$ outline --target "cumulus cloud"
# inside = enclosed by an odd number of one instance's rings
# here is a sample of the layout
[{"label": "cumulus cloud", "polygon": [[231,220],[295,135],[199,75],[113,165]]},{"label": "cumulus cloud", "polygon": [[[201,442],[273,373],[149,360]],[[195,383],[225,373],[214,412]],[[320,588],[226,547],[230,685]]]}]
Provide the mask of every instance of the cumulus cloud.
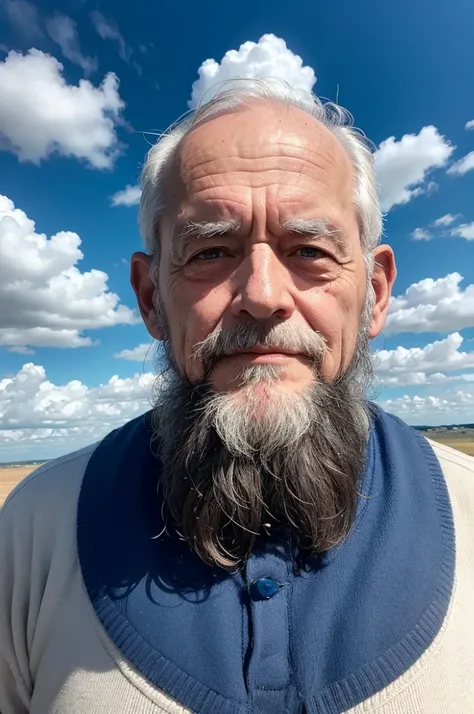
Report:
[{"label": "cumulus cloud", "polygon": [[391,299],[388,317],[385,329],[385,335],[407,332],[419,333],[424,332],[449,332],[474,326],[474,284],[468,285],[464,290],[459,286],[464,277],[456,272],[435,280],[430,277],[410,285],[403,295]]},{"label": "cumulus cloud", "polygon": [[132,349],[125,349],[120,352],[115,354],[114,357],[116,358],[139,362],[143,362],[147,360],[152,360],[155,354],[156,349],[153,349],[153,345],[149,343],[142,343]]},{"label": "cumulus cloud", "polygon": [[62,14],[58,13],[46,21],[46,28],[51,38],[59,45],[64,56],[72,62],[79,66],[88,74],[97,69],[97,58],[85,57],[81,51],[76,23],[69,17]]},{"label": "cumulus cloud", "polygon": [[393,399],[383,400],[379,403],[387,411],[393,413],[412,425],[433,425],[471,423],[473,419],[472,405],[474,404],[474,391],[457,390],[444,396],[411,396],[407,395]]},{"label": "cumulus cloud", "polygon": [[120,148],[115,128],[125,105],[118,93],[119,82],[115,74],[109,72],[98,87],[83,79],[78,86],[68,84],[62,74],[64,66],[53,57],[35,49],[31,49],[26,55],[13,51],[0,64],[0,134],[3,138],[0,148],[14,152],[20,160],[39,163],[53,154],[58,154],[83,160],[92,168],[106,169],[112,166]]},{"label": "cumulus cloud", "polygon": [[[433,232],[427,228],[417,227],[412,233],[412,240],[423,240],[428,241],[432,239],[436,236],[457,235],[463,235],[457,232],[461,227],[457,228],[453,229],[449,232],[437,231]],[[430,224],[430,229],[441,229],[450,226],[459,218],[461,214],[451,214],[447,213],[434,221]],[[469,228],[469,226],[464,225],[465,228]]]},{"label": "cumulus cloud", "polygon": [[119,55],[124,61],[129,62],[133,51],[126,43],[121,33],[115,20],[111,19],[107,19],[98,11],[94,11],[89,15],[96,31],[103,40],[112,40],[117,46]]},{"label": "cumulus cloud", "polygon": [[463,224],[451,230],[451,235],[461,237],[467,240],[474,240],[474,222],[467,224]]},{"label": "cumulus cloud", "polygon": [[387,387],[414,386],[420,387],[423,386],[436,386],[443,385],[449,382],[455,381],[459,381],[462,377],[452,376],[448,376],[443,373],[433,373],[429,374],[422,372],[410,372],[384,377],[379,379],[380,383]]},{"label": "cumulus cloud", "polygon": [[108,275],[100,270],[81,272],[76,265],[83,257],[80,247],[82,241],[76,233],[62,231],[48,238],[43,234],[35,233],[35,223],[7,197],[0,195],[0,345],[12,348],[32,346],[71,347],[81,347],[93,344],[91,338],[83,336],[83,331],[123,324],[133,324],[139,321],[135,311],[121,304],[118,296],[108,290]]},{"label": "cumulus cloud", "polygon": [[114,428],[150,409],[154,383],[157,378],[152,373],[138,374],[125,380],[115,375],[106,383],[92,389],[77,379],[62,385],[56,384],[48,380],[44,367],[27,362],[16,375],[0,380],[0,460],[36,459],[52,457],[95,442]]},{"label": "cumulus cloud", "polygon": [[459,350],[463,342],[463,337],[456,331],[444,339],[430,343],[422,348],[417,347],[407,348],[400,346],[393,350],[377,350],[374,355],[374,362],[377,376],[381,383],[389,386],[404,385],[440,384],[457,379],[463,379],[462,375],[449,377],[443,372],[456,371],[474,368],[474,352],[463,352]]},{"label": "cumulus cloud", "polygon": [[449,168],[447,172],[449,175],[460,176],[474,169],[474,151],[471,151],[466,155],[459,160],[452,164]]},{"label": "cumulus cloud", "polygon": [[122,205],[126,206],[130,206],[139,204],[141,195],[141,189],[139,185],[127,185],[124,189],[117,192],[111,196],[111,203],[113,207]]},{"label": "cumulus cloud", "polygon": [[435,220],[431,225],[434,227],[444,227],[449,226],[459,218],[461,214],[452,214],[448,213]]},{"label": "cumulus cloud", "polygon": [[422,240],[427,241],[432,240],[433,236],[427,229],[423,228],[414,228],[416,229],[412,232],[412,236],[413,240],[418,240],[418,241]]},{"label": "cumulus cloud", "polygon": [[192,109],[198,106],[203,98],[207,101],[219,91],[219,85],[226,81],[242,77],[255,78],[269,77],[283,79],[296,89],[312,90],[316,80],[315,72],[311,67],[303,65],[302,59],[288,48],[284,40],[272,34],[265,34],[256,42],[248,41],[242,44],[238,50],[228,50],[219,63],[214,59],[206,59],[198,69],[199,78],[192,84],[192,95],[187,105]]},{"label": "cumulus cloud", "polygon": [[427,192],[431,192],[430,185],[425,183],[430,172],[444,166],[453,152],[454,148],[446,138],[439,133],[435,126],[424,126],[418,134],[406,134],[398,141],[392,136],[383,141],[374,154],[376,173],[382,210],[388,211],[396,205],[407,203],[414,198]]},{"label": "cumulus cloud", "polygon": [[468,121],[465,126],[465,129],[468,130],[474,129],[474,119]]}]

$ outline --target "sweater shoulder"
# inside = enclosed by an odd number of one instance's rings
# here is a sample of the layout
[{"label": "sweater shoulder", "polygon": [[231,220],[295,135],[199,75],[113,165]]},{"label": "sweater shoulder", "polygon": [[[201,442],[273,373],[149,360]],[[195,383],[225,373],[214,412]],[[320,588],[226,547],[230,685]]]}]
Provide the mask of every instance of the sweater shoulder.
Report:
[{"label": "sweater shoulder", "polygon": [[53,508],[60,505],[66,509],[70,501],[77,504],[77,498],[88,462],[99,443],[95,443],[79,450],[49,461],[36,469],[18,483],[8,496],[0,512],[2,517],[13,511],[21,511],[25,512],[30,509],[35,510],[39,507],[49,506]]},{"label": "sweater shoulder", "polygon": [[21,550],[26,561],[28,553],[41,553],[41,559],[45,566],[59,545],[59,540],[64,539],[72,545],[75,535],[75,525],[77,521],[77,506],[84,475],[90,458],[98,445],[94,444],[80,450],[50,461],[39,467],[21,481],[8,496],[0,512],[0,553],[6,550],[15,551],[13,543],[17,543],[17,550]]}]

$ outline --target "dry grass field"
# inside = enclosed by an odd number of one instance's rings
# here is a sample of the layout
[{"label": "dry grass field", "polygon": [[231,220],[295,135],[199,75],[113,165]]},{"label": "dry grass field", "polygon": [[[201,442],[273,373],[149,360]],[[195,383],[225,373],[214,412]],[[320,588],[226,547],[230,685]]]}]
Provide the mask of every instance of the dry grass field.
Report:
[{"label": "dry grass field", "polygon": [[0,506],[2,505],[9,493],[17,483],[37,467],[36,465],[34,466],[2,467],[0,467]]},{"label": "dry grass field", "polygon": [[[430,432],[427,436],[432,439],[456,449],[464,453],[474,456],[474,430],[469,430],[461,433],[437,431]],[[5,467],[0,467],[0,506],[2,505],[8,494],[19,481],[38,466],[36,464],[31,466]]]},{"label": "dry grass field", "polygon": [[429,434],[429,438],[458,450],[469,455],[474,456],[474,434],[469,438],[464,435],[460,437],[454,437],[440,433],[435,435]]}]

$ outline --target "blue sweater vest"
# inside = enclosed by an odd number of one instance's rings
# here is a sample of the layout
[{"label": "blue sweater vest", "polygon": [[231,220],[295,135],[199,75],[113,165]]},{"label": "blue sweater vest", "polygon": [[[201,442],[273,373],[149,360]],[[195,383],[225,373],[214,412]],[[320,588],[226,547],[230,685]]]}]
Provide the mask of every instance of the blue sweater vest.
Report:
[{"label": "blue sweater vest", "polygon": [[291,539],[263,541],[250,557],[244,572],[230,574],[204,564],[184,543],[160,534],[163,525],[157,488],[161,463],[151,454],[147,414],[108,435],[93,452],[83,480],[78,509],[78,553],[87,592],[100,621],[113,642],[143,676],[197,714],[276,714],[340,714],[382,689],[408,669],[430,645],[439,630],[448,607],[454,576],[454,530],[448,494],[441,468],[428,442],[404,423],[374,406],[362,491],[353,528],[342,545],[311,561],[309,571],[295,576],[293,565],[295,554]]}]

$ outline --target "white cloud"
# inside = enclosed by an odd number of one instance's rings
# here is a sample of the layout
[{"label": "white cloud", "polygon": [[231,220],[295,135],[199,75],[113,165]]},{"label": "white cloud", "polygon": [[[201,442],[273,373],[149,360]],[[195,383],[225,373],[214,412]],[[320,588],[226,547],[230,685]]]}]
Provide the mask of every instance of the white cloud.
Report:
[{"label": "white cloud", "polygon": [[43,366],[27,363],[15,376],[0,380],[0,461],[47,458],[76,449],[98,440],[114,428],[150,409],[154,383],[157,378],[153,373],[138,374],[124,380],[115,375],[105,384],[92,389],[76,379],[62,386],[48,380]]},{"label": "white cloud", "polygon": [[6,13],[11,25],[27,38],[32,39],[42,38],[43,33],[40,24],[38,13],[34,4],[25,0],[1,0],[0,5]]},{"label": "white cloud", "polygon": [[412,239],[420,241],[421,240],[427,241],[432,240],[433,236],[429,231],[424,228],[416,228],[412,233]]},{"label": "white cloud", "polygon": [[[448,213],[435,220],[430,224],[430,228],[440,228],[449,226],[459,218],[460,218],[461,214],[452,215]],[[431,240],[435,237],[431,231],[426,228],[417,227],[412,233],[412,240],[423,240],[427,241]],[[442,232],[438,235],[446,236],[447,235],[462,235],[467,237],[460,232],[460,228],[465,228],[470,229],[469,225],[465,225],[451,230],[450,233]],[[470,225],[474,226],[474,223]]]},{"label": "white cloud", "polygon": [[463,175],[469,171],[474,170],[474,151],[471,151],[466,155],[459,160],[452,164],[446,172],[450,175],[454,175],[458,176]]},{"label": "white cloud", "polygon": [[451,230],[451,235],[455,236],[459,236],[467,240],[474,240],[474,222],[467,224],[463,224]]},{"label": "white cloud", "polygon": [[20,346],[16,346],[6,347],[6,351],[10,353],[15,353],[25,355],[30,355],[35,354],[35,351],[27,347],[19,345]]},{"label": "white cloud", "polygon": [[114,126],[120,121],[120,114],[125,105],[118,93],[118,79],[114,73],[107,74],[100,86],[96,87],[87,80],[82,80],[78,86],[68,84],[62,75],[63,67],[54,57],[32,48],[25,56],[12,50],[0,65],[0,134],[4,137],[2,149],[15,152],[20,160],[37,163],[53,154],[58,154],[84,160],[93,168],[104,169],[111,167],[119,151],[119,145]]},{"label": "white cloud", "polygon": [[127,185],[124,189],[117,192],[111,196],[111,200],[112,206],[118,206],[122,205],[126,206],[130,206],[139,204],[141,195],[141,189],[139,185]]},{"label": "white cloud", "polygon": [[108,290],[108,274],[98,270],[81,273],[76,265],[83,257],[80,247],[82,241],[76,233],[62,231],[49,238],[35,232],[35,224],[5,196],[0,197],[0,344],[9,347],[42,346],[65,347],[79,347],[93,344],[91,338],[81,335],[83,330],[91,330],[121,324],[133,324],[139,321],[134,311],[121,304],[118,296]]},{"label": "white cloud", "polygon": [[94,11],[89,15],[96,31],[103,40],[110,40],[116,43],[118,49],[119,55],[124,61],[129,62],[133,51],[126,43],[121,33],[115,20],[108,20],[98,11]]},{"label": "white cloud", "polygon": [[402,385],[440,384],[457,378],[461,379],[464,377],[447,377],[443,372],[474,368],[474,352],[463,352],[459,350],[463,342],[462,336],[456,332],[441,340],[428,344],[422,348],[417,347],[407,348],[400,346],[393,350],[377,350],[374,355],[374,362],[377,376],[382,383],[389,386]]},{"label": "white cloud", "polygon": [[468,121],[465,126],[465,129],[468,130],[474,129],[474,119]]},{"label": "white cloud", "polygon": [[454,148],[444,136],[440,135],[436,127],[432,126],[424,126],[418,134],[406,134],[398,141],[392,136],[383,141],[375,153],[375,168],[379,190],[382,210],[389,211],[393,206],[406,203],[419,195],[433,191],[429,184],[425,184],[428,174],[433,170],[444,166],[453,152]]},{"label": "white cloud", "polygon": [[405,421],[413,425],[433,425],[471,423],[473,419],[474,392],[467,392],[460,390],[444,396],[410,396],[406,395],[399,398],[378,401],[382,408],[398,416]]},{"label": "white cloud", "polygon": [[118,353],[113,356],[116,358],[123,359],[133,361],[142,362],[146,361],[153,360],[156,351],[153,347],[153,344],[147,343],[142,343],[132,349],[125,349]]},{"label": "white cloud", "polygon": [[188,103],[189,108],[195,108],[200,103],[204,96],[206,101],[216,94],[221,83],[230,80],[243,77],[256,78],[278,78],[284,80],[296,89],[311,90],[317,80],[314,71],[310,66],[304,66],[301,58],[288,49],[284,40],[272,34],[265,34],[256,42],[248,41],[242,44],[238,50],[228,50],[219,63],[214,59],[208,59],[203,62],[198,70],[199,79],[193,83],[191,98]]},{"label": "white cloud", "polygon": [[72,62],[83,68],[86,73],[91,73],[97,69],[97,59],[84,56],[81,51],[79,41],[76,24],[72,19],[65,15],[58,13],[46,21],[46,28],[51,38],[59,45],[64,56]]},{"label": "white cloud", "polygon": [[463,381],[461,382],[474,382],[474,372],[468,373],[449,375],[442,373],[408,372],[382,378],[378,380],[385,387],[416,386],[436,386],[445,385],[448,383]]},{"label": "white cloud", "polygon": [[462,380],[461,376],[448,376],[443,373],[433,373],[429,374],[422,372],[409,372],[391,376],[384,377],[379,379],[380,383],[387,387],[414,386],[444,385],[449,382]]},{"label": "white cloud", "polygon": [[463,290],[459,287],[463,277],[457,272],[435,280],[431,278],[427,278],[409,286],[403,295],[391,299],[388,317],[384,333],[391,334],[406,332],[449,332],[474,326],[474,284],[470,284]]},{"label": "white cloud", "polygon": [[439,190],[439,185],[437,182],[433,181],[429,181],[427,185],[425,190],[422,191],[423,195],[427,195],[427,196],[431,195]]},{"label": "white cloud", "polygon": [[460,214],[452,214],[448,213],[435,220],[431,225],[434,227],[443,227],[451,225],[452,223],[460,217]]}]

